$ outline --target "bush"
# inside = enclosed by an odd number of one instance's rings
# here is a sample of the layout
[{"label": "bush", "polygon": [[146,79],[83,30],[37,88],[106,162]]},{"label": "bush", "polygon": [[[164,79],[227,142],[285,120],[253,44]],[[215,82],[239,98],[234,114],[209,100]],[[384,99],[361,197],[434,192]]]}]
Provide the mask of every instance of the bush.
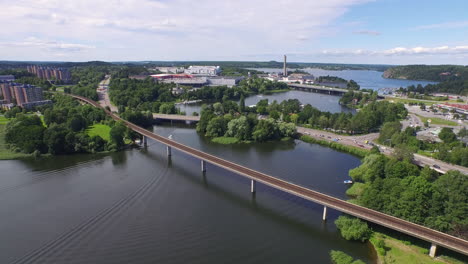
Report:
[{"label": "bush", "polygon": [[338,264],[365,264],[363,261],[359,260],[354,260],[353,257],[352,257],[341,251],[331,250],[330,252],[330,256],[333,263]]},{"label": "bush", "polygon": [[336,226],[340,231],[342,236],[347,240],[359,240],[363,242],[369,239],[373,231],[368,227],[367,223],[357,218],[346,216],[340,216],[335,222]]}]

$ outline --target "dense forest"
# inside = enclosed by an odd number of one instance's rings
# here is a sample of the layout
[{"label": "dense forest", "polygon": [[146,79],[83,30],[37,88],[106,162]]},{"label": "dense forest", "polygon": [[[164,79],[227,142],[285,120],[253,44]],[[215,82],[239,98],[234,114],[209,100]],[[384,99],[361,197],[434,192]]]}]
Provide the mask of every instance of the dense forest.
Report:
[{"label": "dense forest", "polygon": [[72,69],[71,74],[72,72],[72,82],[76,84],[65,90],[67,92],[89,98],[93,100],[98,100],[98,96],[96,90],[100,81],[104,79],[104,77],[109,70],[107,66],[94,66],[92,67],[80,67]]},{"label": "dense forest", "polygon": [[452,65],[407,65],[405,66],[397,66],[386,70],[383,75],[386,78],[402,79],[417,80],[424,80],[440,82],[447,81],[468,80],[468,66]]},{"label": "dense forest", "polygon": [[[8,123],[6,127],[5,141],[13,151],[27,153],[33,153],[37,155],[48,153],[53,155],[60,154],[101,152],[106,150],[111,151],[119,149],[124,146],[124,137],[129,133],[126,127],[122,124],[107,119],[103,110],[89,105],[81,105],[71,97],[56,94],[51,97],[55,104],[49,106],[38,107],[37,110],[43,114],[43,120],[36,114],[15,113],[15,118]],[[98,135],[94,136],[89,136],[86,131],[90,126],[97,123],[101,123],[106,124],[111,127],[110,132],[110,141],[108,142]],[[8,111],[4,116],[11,116]],[[16,108],[9,111],[16,111]]]},{"label": "dense forest", "polygon": [[[395,104],[384,101],[372,102],[365,106],[354,115],[350,113],[337,113],[323,112],[308,104],[301,108],[300,103],[297,99],[291,99],[280,104],[274,101],[266,107],[266,112],[274,116],[280,116],[283,120],[288,121],[308,127],[313,128],[328,130],[341,133],[354,134],[368,133],[378,131],[382,124],[386,122],[396,121],[406,117],[407,111],[403,104]],[[288,106],[282,108],[281,105]],[[259,111],[258,106],[256,111]]]},{"label": "dense forest", "polygon": [[349,172],[354,181],[359,182],[352,188],[359,189],[356,199],[357,203],[366,207],[444,232],[466,239],[468,238],[468,189],[468,182],[465,175],[457,171],[450,171],[442,176],[428,167],[421,169],[414,165],[408,159],[400,160],[389,158],[381,154],[377,152],[365,157],[362,164]]}]

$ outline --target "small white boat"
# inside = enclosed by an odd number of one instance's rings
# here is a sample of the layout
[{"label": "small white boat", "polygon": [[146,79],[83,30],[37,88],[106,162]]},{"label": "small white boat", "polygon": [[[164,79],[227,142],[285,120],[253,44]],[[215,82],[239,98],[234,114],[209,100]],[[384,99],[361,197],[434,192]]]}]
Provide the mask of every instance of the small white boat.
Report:
[{"label": "small white boat", "polygon": [[346,180],[342,182],[345,184],[351,184],[354,182],[351,180]]}]

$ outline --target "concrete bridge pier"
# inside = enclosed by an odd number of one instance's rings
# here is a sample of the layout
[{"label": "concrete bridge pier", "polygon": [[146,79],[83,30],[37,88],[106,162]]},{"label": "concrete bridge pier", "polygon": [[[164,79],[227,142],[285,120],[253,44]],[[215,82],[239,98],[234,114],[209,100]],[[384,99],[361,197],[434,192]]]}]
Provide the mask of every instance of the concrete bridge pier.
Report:
[{"label": "concrete bridge pier", "polygon": [[204,172],[206,171],[206,162],[203,160],[201,160],[201,171]]},{"label": "concrete bridge pier", "polygon": [[143,135],[142,140],[142,145],[145,147],[149,146],[148,145],[147,141],[148,141],[147,137]]},{"label": "concrete bridge pier", "polygon": [[167,151],[167,155],[169,158],[172,154],[171,147],[169,146],[166,147]]},{"label": "concrete bridge pier", "polygon": [[429,255],[430,257],[435,258],[437,247],[437,246],[438,245],[432,244],[430,248]]},{"label": "concrete bridge pier", "polygon": [[256,181],[252,179],[251,182],[251,193],[255,193],[256,191]]},{"label": "concrete bridge pier", "polygon": [[324,220],[322,221],[326,221],[327,217],[327,208],[328,207],[324,206],[323,215],[322,219]]}]

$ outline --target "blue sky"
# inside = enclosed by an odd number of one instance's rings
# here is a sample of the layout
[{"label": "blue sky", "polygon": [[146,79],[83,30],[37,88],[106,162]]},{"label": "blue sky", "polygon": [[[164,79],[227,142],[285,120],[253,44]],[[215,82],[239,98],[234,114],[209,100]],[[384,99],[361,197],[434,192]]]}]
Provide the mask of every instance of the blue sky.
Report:
[{"label": "blue sky", "polygon": [[73,61],[101,60],[110,61],[167,60],[254,60],[258,61],[281,60],[283,54],[287,54],[290,61],[348,63],[409,64],[468,64],[468,1],[456,0],[439,1],[431,0],[337,0],[317,1],[277,0],[273,1],[255,0],[222,1],[216,0],[61,0],[0,0],[0,23],[3,29],[0,39],[0,60],[40,60]]}]

